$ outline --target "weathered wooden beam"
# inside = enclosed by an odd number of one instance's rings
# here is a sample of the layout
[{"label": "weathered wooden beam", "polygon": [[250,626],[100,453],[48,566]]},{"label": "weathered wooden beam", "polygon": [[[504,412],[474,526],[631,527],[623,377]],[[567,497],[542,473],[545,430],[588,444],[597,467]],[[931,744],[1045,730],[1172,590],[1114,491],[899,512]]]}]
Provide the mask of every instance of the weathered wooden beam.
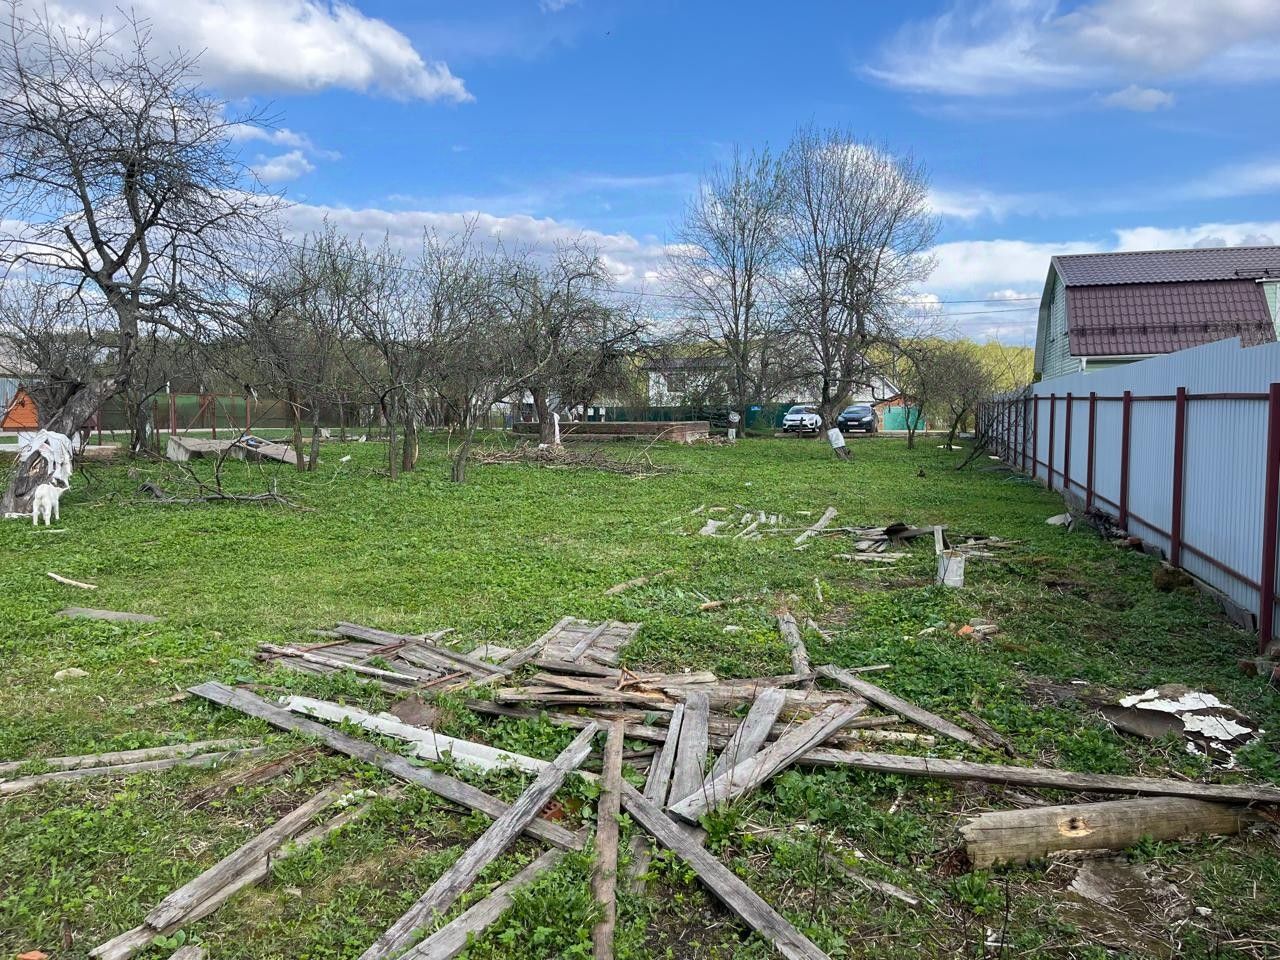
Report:
[{"label": "weathered wooden beam", "polygon": [[385,960],[409,946],[416,930],[438,913],[443,913],[467,890],[486,866],[508,849],[552,798],[569,772],[577,768],[590,752],[592,739],[599,728],[593,725],[583,730],[534,781],[520,796],[458,860],[435,881],[427,891],[360,956],[359,960]]},{"label": "weathered wooden beam", "polygon": [[90,590],[94,590],[98,589],[98,585],[68,578],[53,572],[47,572],[48,577],[59,583],[81,589]]},{"label": "weathered wooden beam", "polygon": [[622,804],[629,814],[662,845],[676,853],[689,865],[713,894],[788,960],[827,960],[827,956],[731,871],[687,834],[653,802],[624,782],[622,786]]},{"label": "weathered wooden beam", "polygon": [[[469,784],[441,773],[413,765],[408,759],[309,719],[296,716],[249,693],[212,681],[190,688],[191,693],[223,706],[227,706],[263,720],[277,728],[315,737],[333,750],[370,764],[465,808],[481,812],[493,818],[499,818],[509,809],[509,805]],[[529,834],[563,849],[581,849],[582,839],[557,824],[535,818],[528,826]]]},{"label": "weathered wooden beam", "polygon": [[[648,771],[643,795],[660,808],[665,806],[679,742],[685,707],[679,704],[670,716],[670,723],[661,742],[662,746]],[[652,848],[646,836],[634,834],[631,843],[631,857],[628,869],[628,887],[635,893],[643,888],[643,876],[651,862]],[[628,731],[633,732],[636,727],[630,726]]]},{"label": "weathered wooden beam", "polygon": [[706,760],[709,747],[708,738],[709,703],[705,694],[694,689],[685,702],[668,802],[672,803],[685,798],[699,789],[704,779]]},{"label": "weathered wooden beam", "polygon": [[603,591],[605,596],[615,596],[627,590],[643,586],[654,580],[672,573],[672,569],[668,568],[653,574],[639,576],[615,585]]},{"label": "weathered wooden beam", "polygon": [[812,673],[812,669],[810,659],[796,620],[790,611],[784,611],[777,616],[778,627],[782,638],[789,648],[793,674],[808,675]]},{"label": "weathered wooden beam", "polygon": [[837,510],[833,507],[828,507],[824,512],[817,522],[797,536],[794,541],[796,545],[800,545],[826,528],[837,515]]},{"label": "weathered wooden beam", "polygon": [[257,745],[257,741],[244,738],[228,738],[86,755],[0,762],[0,777],[7,776],[32,763],[37,763],[55,770],[70,770],[99,767],[179,756],[189,756],[205,752],[231,749],[243,745]]},{"label": "weathered wooden beam", "polygon": [[887,691],[847,671],[833,665],[824,665],[817,668],[817,672],[852,690],[869,701],[884,709],[891,710],[913,722],[970,746],[982,748],[985,744],[979,736],[933,713]]},{"label": "weathered wooden beam", "polygon": [[120,763],[104,766],[69,769],[34,775],[0,782],[0,796],[14,795],[48,783],[104,776],[125,776],[179,767],[209,767],[249,757],[259,756],[266,752],[266,747],[247,748],[184,756],[178,756],[128,763]]},{"label": "weathered wooden beam", "polygon": [[152,623],[158,622],[160,618],[151,615],[100,609],[71,606],[59,611],[58,616],[72,618],[92,619],[117,622]]},{"label": "weathered wooden beam", "polygon": [[780,689],[775,688],[765,691],[754,701],[745,718],[731,737],[714,763],[703,784],[703,789],[707,791],[713,781],[739,763],[756,754],[767,740],[775,722],[785,703],[785,696]]},{"label": "weathered wooden beam", "polygon": [[411,674],[368,666],[338,657],[319,653],[314,653],[302,648],[282,646],[265,643],[259,645],[259,650],[266,653],[293,658],[308,663],[341,671],[351,671],[361,675],[412,685],[421,682],[422,678]]},{"label": "weathered wooden beam", "polygon": [[1202,834],[1234,835],[1253,817],[1246,808],[1177,797],[1155,797],[1149,798],[1049,806],[982,813],[960,827],[970,861],[976,869],[1003,863],[1023,863],[1044,858],[1057,851],[1074,850],[1125,849],[1145,838],[1167,840]]},{"label": "weathered wooden beam", "polygon": [[592,930],[593,960],[611,960],[614,955],[614,936],[616,924],[616,889],[618,854],[620,800],[622,760],[625,725],[622,721],[615,721],[610,725],[604,752],[601,790],[597,804],[595,841],[594,846],[595,859],[592,877],[592,892],[602,914]]}]

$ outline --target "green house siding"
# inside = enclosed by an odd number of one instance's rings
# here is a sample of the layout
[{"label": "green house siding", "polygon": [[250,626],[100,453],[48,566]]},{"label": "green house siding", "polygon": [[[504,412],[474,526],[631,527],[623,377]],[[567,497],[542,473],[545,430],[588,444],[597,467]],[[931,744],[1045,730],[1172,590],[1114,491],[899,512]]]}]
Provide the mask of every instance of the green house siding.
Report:
[{"label": "green house siding", "polygon": [[1050,302],[1049,319],[1044,345],[1043,378],[1049,378],[1080,372],[1080,360],[1070,354],[1065,285],[1061,278],[1055,275],[1052,297]]}]

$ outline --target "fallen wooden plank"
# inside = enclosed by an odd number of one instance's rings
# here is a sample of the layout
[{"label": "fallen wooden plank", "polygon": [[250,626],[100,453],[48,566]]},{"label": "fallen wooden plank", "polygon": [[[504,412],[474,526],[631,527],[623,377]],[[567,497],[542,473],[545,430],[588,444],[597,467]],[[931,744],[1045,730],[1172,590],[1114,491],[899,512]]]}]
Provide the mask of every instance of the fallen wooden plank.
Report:
[{"label": "fallen wooden plank", "polygon": [[604,591],[604,596],[615,596],[627,590],[643,586],[659,578],[669,575],[675,571],[669,568],[653,574],[636,577],[613,586]]},{"label": "fallen wooden plank", "polygon": [[234,879],[236,875],[256,860],[262,858],[305,828],[312,818],[336,800],[344,791],[341,787],[333,786],[324,789],[241,846],[237,850],[163,898],[146,916],[145,923],[157,931],[182,920],[194,906]]},{"label": "fallen wooden plank", "polygon": [[107,941],[90,951],[95,960],[125,960],[149,946],[157,936],[171,935],[186,924],[193,923],[213,913],[242,889],[262,881],[270,874],[274,863],[293,855],[328,836],[364,814],[369,809],[370,803],[359,806],[351,806],[324,823],[309,829],[267,855],[256,860],[224,886],[212,892],[203,900],[195,905],[182,920],[158,931],[144,923]]},{"label": "fallen wooden plank", "polygon": [[690,823],[694,823],[714,805],[731,801],[760,785],[836,733],[865,709],[866,703],[830,705],[819,714],[790,730],[769,746],[734,766],[701,789],[668,805],[672,813]]},{"label": "fallen wooden plank", "polygon": [[94,590],[99,589],[97,585],[68,578],[53,572],[48,572],[47,576],[55,581],[65,585],[71,586],[87,590]]},{"label": "fallen wooden plank", "polygon": [[920,899],[895,884],[867,877],[851,869],[839,861],[833,861],[837,869],[846,877],[868,890],[875,891],[898,900],[912,907],[919,906]]},{"label": "fallen wooden plank", "polygon": [[203,947],[195,945],[187,945],[180,948],[169,956],[169,960],[207,960],[208,955],[206,951]]},{"label": "fallen wooden plank", "polygon": [[983,747],[985,742],[975,734],[927,710],[909,702],[847,671],[832,665],[824,665],[817,668],[817,672],[849,688],[867,700],[887,710],[891,710],[913,722],[970,746]]},{"label": "fallen wooden plank", "polygon": [[190,808],[196,808],[213,800],[228,796],[237,789],[260,784],[289,772],[299,765],[309,762],[319,755],[320,751],[314,747],[307,747],[266,762],[230,773],[222,777],[215,783],[191,796],[185,803]]},{"label": "fallen wooden plank", "polygon": [[92,608],[68,607],[58,612],[58,616],[64,617],[102,620],[116,622],[152,623],[159,622],[159,618],[151,615]]},{"label": "fallen wooden plank", "polygon": [[266,752],[267,747],[253,747],[242,749],[230,750],[186,756],[179,756],[127,763],[118,763],[104,766],[69,769],[34,775],[0,782],[0,797],[21,793],[48,783],[104,776],[126,776],[179,767],[208,767],[237,760],[261,755]]},{"label": "fallen wooden plank", "polygon": [[415,931],[438,913],[443,913],[469,888],[484,867],[506,851],[556,793],[569,772],[577,768],[590,752],[592,739],[599,728],[593,725],[583,730],[557,757],[467,851],[435,881],[427,891],[360,956],[359,960],[385,960],[409,946]]},{"label": "fallen wooden plank", "polygon": [[1038,807],[1027,809],[990,812],[977,815],[959,828],[973,868],[984,868],[1003,863],[1022,863],[1045,858],[1053,853],[1066,850],[1125,849],[1148,837],[1154,840],[1170,840],[1193,835],[1234,835],[1253,817],[1246,808],[1177,797],[1160,797]]},{"label": "fallen wooden plank", "polygon": [[452,960],[465,950],[474,940],[479,937],[509,909],[514,892],[532,882],[542,873],[554,867],[564,857],[564,850],[552,849],[543,853],[510,879],[496,888],[485,899],[474,905],[403,954],[399,960]]},{"label": "fallen wooden plank", "polygon": [[1028,767],[822,748],[810,750],[804,759],[806,764],[845,766],[897,775],[919,776],[952,780],[971,780],[1027,787],[1057,789],[1088,793],[1114,793],[1144,796],[1169,796],[1234,803],[1280,804],[1280,788],[1206,783],[1166,779],[1068,772],[1039,767]]},{"label": "fallen wooden plank", "polygon": [[[670,787],[670,783],[676,753],[679,748],[679,737],[685,708],[680,704],[671,715],[669,727],[661,741],[662,746],[650,767],[647,775],[643,796],[660,808],[665,806]],[[628,886],[632,893],[642,891],[644,883],[643,876],[647,871],[652,855],[652,847],[645,835],[635,835],[631,844],[631,857],[628,869]],[[635,729],[634,724],[627,729],[632,734]]]},{"label": "fallen wooden plank", "polygon": [[611,960],[614,955],[614,935],[616,924],[616,881],[618,854],[621,773],[625,723],[615,720],[610,726],[604,752],[601,790],[597,804],[594,850],[595,858],[592,877],[592,892],[602,914],[592,930],[593,960]]},{"label": "fallen wooden plank", "polygon": [[813,672],[808,653],[795,618],[790,611],[784,611],[777,616],[778,627],[782,638],[789,648],[793,674],[809,675]]},{"label": "fallen wooden plank", "polygon": [[[435,771],[413,765],[408,759],[314,721],[294,715],[252,694],[212,681],[190,688],[192,694],[256,717],[278,728],[316,737],[332,749],[375,766],[461,806],[497,818],[510,809],[506,803],[464,782]],[[536,818],[528,827],[529,834],[563,849],[580,849],[583,841],[564,827]]]},{"label": "fallen wooden plank", "polygon": [[544,673],[533,676],[530,684],[541,684],[591,696],[609,697],[621,702],[647,708],[663,703],[665,698],[660,693],[646,693],[613,689],[602,684],[554,673]]},{"label": "fallen wooden plank", "polygon": [[613,621],[606,620],[596,626],[580,639],[569,652],[566,658],[570,661],[575,661],[581,658],[604,633],[613,625]]},{"label": "fallen wooden plank", "polygon": [[757,894],[741,879],[690,837],[652,801],[647,799],[624,781],[622,785],[622,804],[629,814],[663,846],[670,849],[683,859],[717,898],[788,960],[827,960],[827,956]]},{"label": "fallen wooden plank", "polygon": [[259,645],[259,650],[266,653],[293,658],[309,663],[340,671],[350,671],[362,675],[412,685],[419,683],[422,678],[407,673],[376,668],[327,654],[313,653],[305,649],[264,643]]},{"label": "fallen wooden plank", "polygon": [[231,749],[243,745],[257,745],[257,741],[244,738],[220,739],[86,755],[0,762],[0,778],[17,772],[33,762],[55,770],[71,770],[158,759],[177,756],[188,756],[205,752]]},{"label": "fallen wooden plank", "polygon": [[714,763],[703,784],[703,791],[709,790],[712,782],[738,764],[756,754],[767,740],[775,722],[785,703],[785,695],[779,688],[773,688],[763,692],[753,703],[747,714]]},{"label": "fallen wooden plank", "polygon": [[389,714],[374,715],[362,710],[308,697],[288,696],[282,704],[284,710],[332,722],[350,722],[369,731],[407,741],[415,745],[415,753],[422,759],[438,761],[451,757],[455,762],[486,772],[504,769],[517,769],[536,774],[546,769],[549,762],[506,751],[484,744],[443,735],[429,728],[408,724]]},{"label": "fallen wooden plank", "polygon": [[825,529],[837,515],[837,510],[833,507],[828,507],[824,512],[817,522],[797,536],[793,542],[798,545],[802,544]]}]

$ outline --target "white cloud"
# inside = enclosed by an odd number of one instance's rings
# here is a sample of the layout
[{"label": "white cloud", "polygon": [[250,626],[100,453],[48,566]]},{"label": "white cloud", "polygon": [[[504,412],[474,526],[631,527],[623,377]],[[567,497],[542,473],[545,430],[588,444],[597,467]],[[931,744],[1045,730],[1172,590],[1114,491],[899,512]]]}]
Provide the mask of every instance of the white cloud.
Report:
[{"label": "white cloud", "polygon": [[1116,230],[1116,250],[1176,249],[1209,246],[1240,246],[1271,245],[1280,242],[1280,221],[1254,221],[1230,223],[1206,223],[1190,227],[1161,228],[1157,227],[1141,227]]},{"label": "white cloud", "polygon": [[272,157],[259,157],[252,169],[259,179],[268,184],[291,181],[314,170],[314,166],[300,150],[295,150]]},{"label": "white cloud", "polygon": [[576,4],[580,0],[539,0],[539,9],[544,13],[557,13],[567,8]]},{"label": "white cloud", "polygon": [[[352,5],[338,0],[133,0],[125,7],[149,23],[155,40],[162,48],[201,51],[200,70],[205,77],[227,93],[308,92],[334,87],[407,99],[466,101],[472,99],[461,79],[453,75],[446,63],[425,60],[408,38],[382,20],[367,16]],[[118,0],[63,0],[49,6],[51,18],[74,26],[93,28],[100,19],[110,27],[122,22]]]},{"label": "white cloud", "polygon": [[1107,106],[1139,112],[1149,112],[1172,107],[1176,99],[1172,93],[1154,88],[1141,87],[1134,84],[1102,97],[1102,103]]},{"label": "white cloud", "polygon": [[1274,38],[1280,31],[1275,0],[1091,0],[1065,12],[1056,0],[956,0],[948,11],[932,19],[907,25],[885,46],[878,61],[866,69],[869,74],[887,84],[910,90],[964,96],[1016,94],[1029,87],[1066,89],[1154,78],[1169,78],[1199,75],[1238,82],[1269,78],[1280,74],[1280,62],[1274,57]]},{"label": "white cloud", "polygon": [[1219,168],[1200,178],[1192,181],[1175,191],[1176,195],[1189,199],[1219,199],[1269,193],[1280,189],[1280,161],[1263,160],[1254,162],[1230,165]]},{"label": "white cloud", "polygon": [[1010,215],[1046,213],[1060,206],[1060,202],[1046,195],[1034,194],[1001,193],[980,188],[940,189],[935,187],[929,191],[929,204],[935,215],[960,220],[970,220],[986,217],[998,220]]}]

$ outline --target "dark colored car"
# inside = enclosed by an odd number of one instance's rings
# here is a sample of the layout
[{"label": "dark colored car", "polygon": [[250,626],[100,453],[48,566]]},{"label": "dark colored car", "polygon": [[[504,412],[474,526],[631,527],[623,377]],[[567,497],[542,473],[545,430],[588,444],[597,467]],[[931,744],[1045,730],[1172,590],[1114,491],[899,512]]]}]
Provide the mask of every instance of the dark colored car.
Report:
[{"label": "dark colored car", "polygon": [[870,405],[864,404],[854,404],[845,408],[837,418],[837,425],[842,432],[863,431],[870,434],[877,432],[877,420],[874,412]]}]

